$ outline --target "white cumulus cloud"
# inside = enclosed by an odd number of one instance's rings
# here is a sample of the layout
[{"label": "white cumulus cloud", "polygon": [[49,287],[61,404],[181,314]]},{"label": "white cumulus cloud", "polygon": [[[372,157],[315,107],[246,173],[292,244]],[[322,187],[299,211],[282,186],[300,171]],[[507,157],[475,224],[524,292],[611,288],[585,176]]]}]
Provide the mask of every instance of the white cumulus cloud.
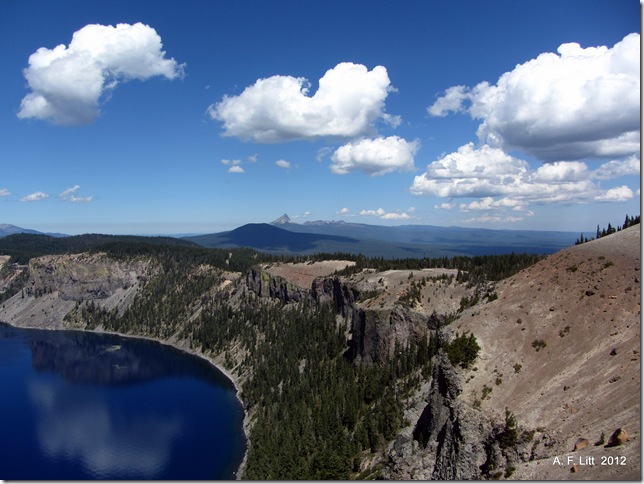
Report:
[{"label": "white cumulus cloud", "polygon": [[409,142],[397,136],[391,136],[386,138],[381,137],[373,139],[363,138],[343,145],[334,152],[331,158],[332,162],[331,169],[335,174],[345,174],[355,171],[361,171],[373,175],[380,175],[395,171],[409,172],[414,170],[414,157],[419,147],[419,141]]},{"label": "white cumulus cloud", "polygon": [[593,174],[594,177],[600,179],[607,179],[616,178],[621,176],[636,175],[640,175],[640,159],[639,154],[629,157],[624,160],[612,160],[601,165]]},{"label": "white cumulus cloud", "polygon": [[381,216],[380,218],[384,220],[406,220],[410,218],[410,217],[407,213],[403,212],[399,213],[400,212],[390,212],[392,213],[387,213]]},{"label": "white cumulus cloud", "polygon": [[386,212],[383,208],[379,208],[375,210],[371,209],[367,210],[361,210],[359,213],[360,216],[374,216],[379,218],[383,220],[406,220],[412,217],[408,213],[399,211],[393,212]]},{"label": "white cumulus cloud", "polygon": [[101,100],[121,82],[135,79],[143,81],[155,76],[161,76],[172,79],[182,76],[184,66],[171,59],[165,58],[160,37],[153,28],[141,23],[131,24],[119,24],[115,26],[88,25],[74,33],[69,47],[62,44],[50,49],[41,47],[29,57],[29,64],[23,73],[32,91],[23,98],[18,114],[19,118],[35,118],[61,125],[79,125],[93,122],[99,116]]},{"label": "white cumulus cloud", "polygon": [[385,210],[381,208],[376,209],[378,210],[361,210],[358,215],[381,216],[382,216],[386,214]]},{"label": "white cumulus cloud", "polygon": [[628,200],[633,198],[633,192],[629,187],[625,186],[621,186],[610,189],[605,192],[598,195],[594,198],[596,201],[607,202],[619,202]]},{"label": "white cumulus cloud", "polygon": [[291,163],[285,160],[281,159],[275,162],[275,165],[279,167],[284,169],[288,169],[291,167]]},{"label": "white cumulus cloud", "polygon": [[4,188],[3,188],[1,189],[0,190],[0,197],[6,197],[10,195],[11,195],[11,193],[8,189]]},{"label": "white cumulus cloud", "polygon": [[426,173],[415,177],[410,190],[415,195],[432,195],[442,197],[481,197],[510,194],[521,187],[523,178],[529,170],[529,163],[511,156],[499,149],[485,145],[477,149],[470,143],[459,148],[457,152],[451,153],[428,165]]},{"label": "white cumulus cloud", "polygon": [[257,80],[254,85],[247,87],[239,96],[225,96],[220,102],[209,107],[208,112],[212,118],[223,122],[224,135],[262,143],[282,142],[300,139],[315,139],[327,137],[352,138],[369,134],[377,121],[381,120],[395,126],[401,121],[398,117],[385,113],[384,102],[392,88],[385,66],[377,66],[371,70],[363,65],[346,62],[339,64],[327,71],[319,81],[319,89],[309,97],[310,84],[306,78],[279,75]]},{"label": "white cumulus cloud", "polygon": [[39,191],[34,193],[33,193],[21,198],[20,201],[23,202],[36,202],[44,200],[50,197],[49,196],[49,195],[43,192]]},{"label": "white cumulus cloud", "polygon": [[439,117],[444,117],[451,111],[459,112],[463,109],[462,105],[468,96],[466,86],[459,85],[447,88],[443,96],[439,97],[433,105],[427,108],[428,114]]},{"label": "white cumulus cloud", "polygon": [[442,204],[438,204],[434,205],[434,208],[442,210],[449,210],[455,207],[455,204],[451,203],[440,203]]},{"label": "white cumulus cloud", "polygon": [[484,81],[473,88],[455,86],[447,89],[428,110],[429,115],[443,116],[449,112],[467,111],[473,119],[482,120],[477,132],[480,142],[508,150],[518,148],[544,161],[568,161],[589,158],[625,157],[639,152],[640,124],[640,35],[633,32],[612,47],[595,47],[583,48],[577,43],[562,44],[556,53],[544,53],[502,75],[494,86]]},{"label": "white cumulus cloud", "polygon": [[[633,191],[625,186],[606,190],[595,182],[596,175],[584,162],[558,162],[542,165],[536,169],[531,169],[527,162],[507,154],[501,149],[484,145],[477,149],[470,143],[459,148],[457,152],[451,153],[428,165],[426,172],[415,177],[410,189],[412,194],[453,198],[474,198],[478,200],[459,205],[462,211],[503,210],[524,211],[530,204],[555,203],[587,203],[593,201],[615,202],[627,200],[633,197]],[[614,173],[624,171],[623,165],[612,165]],[[444,203],[438,208],[450,208],[452,204]],[[607,168],[601,172],[606,173],[611,170]],[[633,169],[631,161],[628,170]]]},{"label": "white cumulus cloud", "polygon": [[587,165],[582,162],[555,162],[541,165],[532,176],[533,181],[546,182],[551,182],[574,181],[588,178],[590,174]]},{"label": "white cumulus cloud", "polygon": [[473,201],[468,204],[461,204],[459,209],[463,212],[478,211],[484,211],[496,209],[504,209],[509,208],[515,211],[524,211],[523,202],[508,198],[495,199],[492,197],[486,197],[482,199]]},{"label": "white cumulus cloud", "polygon": [[90,197],[80,197],[76,195],[77,192],[80,188],[79,184],[74,186],[63,191],[59,196],[62,200],[74,203],[88,203],[92,201],[94,197],[88,196]]}]

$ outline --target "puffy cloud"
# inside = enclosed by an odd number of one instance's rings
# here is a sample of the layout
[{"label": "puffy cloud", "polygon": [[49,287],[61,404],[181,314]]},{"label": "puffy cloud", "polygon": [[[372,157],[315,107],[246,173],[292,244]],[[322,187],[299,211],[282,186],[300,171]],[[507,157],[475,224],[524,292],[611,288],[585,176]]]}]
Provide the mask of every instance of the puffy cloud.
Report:
[{"label": "puffy cloud", "polygon": [[468,97],[466,86],[459,85],[448,88],[443,96],[439,97],[433,105],[427,108],[428,114],[439,117],[444,117],[451,111],[459,112],[463,110],[463,103]]},{"label": "puffy cloud", "polygon": [[275,165],[281,168],[288,169],[291,167],[291,163],[285,160],[281,159],[275,162]]},{"label": "puffy cloud", "polygon": [[8,189],[4,188],[3,188],[1,189],[0,190],[0,197],[6,197],[10,195],[11,195],[11,193]]},{"label": "puffy cloud", "polygon": [[[241,165],[246,162],[241,159],[221,159],[220,162],[224,165],[229,167],[227,171],[229,173],[244,173],[245,169]],[[247,158],[247,162],[254,163],[257,161],[257,155],[252,155]]]},{"label": "puffy cloud", "polygon": [[345,174],[355,171],[361,171],[373,175],[380,175],[395,171],[414,171],[414,157],[419,147],[419,141],[409,142],[397,136],[391,136],[386,138],[381,137],[373,139],[360,139],[341,146],[333,154],[331,158],[332,162],[331,169],[335,174]]},{"label": "puffy cloud", "polygon": [[434,205],[434,208],[444,210],[449,210],[455,207],[455,204],[451,203],[440,203],[442,204],[438,204]]},{"label": "puffy cloud", "polygon": [[410,217],[407,213],[401,212],[403,213],[394,212],[392,213],[387,213],[381,216],[380,218],[384,220],[406,220],[410,218]]},{"label": "puffy cloud", "polygon": [[153,28],[141,23],[131,24],[120,24],[116,26],[88,25],[74,33],[69,46],[59,45],[52,49],[41,47],[29,57],[29,65],[23,72],[32,92],[23,98],[18,114],[18,118],[35,118],[62,125],[75,125],[92,123],[100,113],[100,99],[113,90],[119,82],[133,79],[145,80],[155,76],[163,76],[170,80],[182,76],[184,65],[180,65],[173,59],[166,59],[160,37]]},{"label": "puffy cloud", "polygon": [[629,187],[625,186],[621,186],[610,189],[605,192],[598,195],[593,198],[597,201],[606,202],[619,202],[628,200],[633,198],[633,192]]},{"label": "puffy cloud", "polygon": [[21,198],[20,201],[23,202],[36,202],[44,200],[50,197],[49,196],[49,195],[43,192],[37,191],[39,192],[36,192]]},{"label": "puffy cloud", "polygon": [[601,165],[593,174],[594,177],[600,179],[609,179],[629,175],[640,175],[640,160],[639,155],[634,155],[624,160],[612,160]]},{"label": "puffy cloud", "polygon": [[88,203],[92,201],[94,197],[88,196],[90,197],[82,197],[76,196],[76,192],[80,189],[80,185],[75,185],[75,186],[67,189],[58,195],[62,200],[67,201],[74,203]]},{"label": "puffy cloud", "polygon": [[339,213],[337,214],[345,215],[350,213],[350,209],[346,207],[344,207],[336,213]]},{"label": "puffy cloud", "polygon": [[545,182],[549,183],[554,182],[573,181],[582,179],[586,179],[589,177],[589,173],[587,165],[581,162],[555,162],[541,165],[532,176],[533,181]]},{"label": "puffy cloud", "polygon": [[486,145],[476,150],[474,144],[470,143],[459,148],[457,152],[452,153],[430,164],[424,174],[415,177],[410,190],[415,195],[431,195],[443,197],[481,197],[510,194],[522,186],[522,179],[528,171],[529,166],[527,162],[508,155],[501,150]]},{"label": "puffy cloud", "polygon": [[383,220],[405,220],[411,218],[407,213],[403,212],[386,212],[383,208],[379,208],[376,210],[361,210],[358,215],[365,216],[375,216]]},{"label": "puffy cloud", "polygon": [[486,197],[482,199],[473,201],[468,204],[461,204],[459,209],[463,212],[478,211],[485,211],[500,208],[504,209],[509,208],[516,211],[521,211],[524,209],[523,202],[508,198],[504,198],[496,200],[492,197]]},{"label": "puffy cloud", "polygon": [[224,135],[262,143],[280,142],[301,139],[315,139],[325,137],[338,137],[351,138],[365,135],[372,131],[374,123],[380,119],[395,126],[401,119],[385,114],[384,101],[392,89],[386,68],[379,66],[370,71],[362,64],[342,63],[326,72],[319,82],[319,87],[313,96],[309,96],[310,85],[306,78],[278,75],[258,80],[237,96],[224,96],[222,101],[209,107],[211,117],[224,123]]},{"label": "puffy cloud", "polygon": [[[412,194],[456,198],[476,198],[480,199],[459,206],[462,211],[468,211],[500,209],[524,210],[526,206],[535,203],[586,203],[592,201],[623,201],[633,197],[633,193],[627,186],[607,190],[603,189],[592,180],[595,175],[583,162],[560,162],[545,164],[533,171],[525,161],[506,154],[503,150],[485,145],[477,149],[470,143],[428,165],[426,172],[415,177],[410,190]],[[439,208],[449,208],[449,204],[444,204]]]},{"label": "puffy cloud", "polygon": [[428,108],[428,114],[442,117],[450,111],[468,111],[472,118],[482,120],[477,132],[481,142],[507,150],[518,148],[544,161],[575,160],[591,157],[623,157],[639,152],[640,112],[640,35],[635,33],[627,36],[612,48],[602,47],[581,48],[577,43],[561,44],[557,53],[544,53],[502,75],[494,86],[484,81],[471,89],[460,86],[451,87]]},{"label": "puffy cloud", "polygon": [[384,216],[382,215],[386,214],[385,210],[381,208],[376,209],[378,210],[361,210],[359,213],[359,215],[380,216]]}]

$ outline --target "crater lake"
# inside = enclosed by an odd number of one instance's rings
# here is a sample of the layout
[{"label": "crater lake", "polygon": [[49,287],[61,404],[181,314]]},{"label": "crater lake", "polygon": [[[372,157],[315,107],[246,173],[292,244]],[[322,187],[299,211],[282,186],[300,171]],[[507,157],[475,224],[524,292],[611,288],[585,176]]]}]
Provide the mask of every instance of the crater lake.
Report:
[{"label": "crater lake", "polygon": [[204,359],[154,341],[81,331],[55,331],[16,328],[0,322],[0,413],[3,425],[0,434],[0,479],[19,480],[153,479],[157,480],[234,479],[246,451],[246,440],[243,428],[244,414],[233,384],[226,376]]}]

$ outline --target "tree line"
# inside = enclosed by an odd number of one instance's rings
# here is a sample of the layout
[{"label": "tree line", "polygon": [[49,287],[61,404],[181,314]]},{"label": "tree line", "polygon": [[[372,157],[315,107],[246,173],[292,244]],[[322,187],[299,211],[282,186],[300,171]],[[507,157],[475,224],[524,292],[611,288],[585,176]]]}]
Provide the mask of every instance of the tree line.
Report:
[{"label": "tree line", "polygon": [[613,227],[609,221],[608,226],[600,229],[599,223],[597,226],[596,233],[596,237],[587,238],[582,232],[579,238],[575,240],[575,245],[578,245],[610,235],[624,229],[635,225],[640,224],[640,215],[634,216],[629,216],[628,213],[625,217],[624,223],[621,226]]}]

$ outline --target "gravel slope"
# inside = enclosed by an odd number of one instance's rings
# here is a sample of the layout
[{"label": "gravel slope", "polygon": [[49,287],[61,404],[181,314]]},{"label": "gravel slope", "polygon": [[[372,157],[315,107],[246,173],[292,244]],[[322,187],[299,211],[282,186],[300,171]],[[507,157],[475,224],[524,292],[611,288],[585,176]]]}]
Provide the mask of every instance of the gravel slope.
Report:
[{"label": "gravel slope", "polygon": [[[482,349],[476,370],[464,387],[463,398],[473,405],[478,399],[483,410],[502,419],[506,407],[513,412],[522,427],[541,430],[550,437],[550,446],[538,445],[537,450],[547,458],[528,463],[515,472],[512,479],[640,479],[641,417],[640,250],[640,225],[606,237],[559,252],[497,285],[498,300],[472,308],[454,324],[457,330],[474,332]],[[596,444],[604,432],[606,440],[620,427],[626,429],[630,440],[623,445],[609,448]],[[572,452],[579,438],[587,438],[590,444],[584,449]],[[492,389],[487,398],[482,399],[485,386]],[[610,457],[618,457],[618,464]],[[571,472],[574,463],[579,465]]]}]

